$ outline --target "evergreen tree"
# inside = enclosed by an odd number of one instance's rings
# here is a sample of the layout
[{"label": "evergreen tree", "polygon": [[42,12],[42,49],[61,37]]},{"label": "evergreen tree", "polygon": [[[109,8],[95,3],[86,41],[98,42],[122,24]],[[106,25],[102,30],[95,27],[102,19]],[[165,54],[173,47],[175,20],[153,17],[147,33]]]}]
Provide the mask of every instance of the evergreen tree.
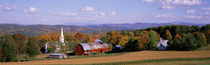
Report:
[{"label": "evergreen tree", "polygon": [[40,51],[39,48],[37,41],[34,37],[29,37],[27,45],[27,53],[29,56],[30,57],[34,57],[34,56],[39,54]]},{"label": "evergreen tree", "polygon": [[158,41],[157,43],[156,38],[155,31],[149,31],[149,38],[150,36],[149,44],[148,45],[150,50],[156,50],[157,49],[157,45]]},{"label": "evergreen tree", "polygon": [[140,51],[141,50],[140,45],[138,41],[139,40],[131,39],[130,39],[126,45],[125,43],[125,50],[128,51]]},{"label": "evergreen tree", "polygon": [[17,46],[15,42],[12,37],[13,36],[7,35],[5,35],[1,37],[0,40],[2,51],[3,55],[4,54],[2,58],[2,61],[5,62],[16,61],[17,59],[17,55],[16,57],[17,53],[17,49],[16,48]]}]

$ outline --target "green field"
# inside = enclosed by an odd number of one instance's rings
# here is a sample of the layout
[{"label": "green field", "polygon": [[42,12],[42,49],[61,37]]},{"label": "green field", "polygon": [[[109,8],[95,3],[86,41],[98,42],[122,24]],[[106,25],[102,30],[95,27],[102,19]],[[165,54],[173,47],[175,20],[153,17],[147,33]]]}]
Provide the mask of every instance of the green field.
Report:
[{"label": "green field", "polygon": [[[210,65],[210,57],[205,57],[207,58],[178,58],[164,59],[149,60],[142,60],[136,61],[122,62],[109,63],[105,63],[93,64],[84,64],[87,65]],[[60,65],[85,65],[83,64],[57,64]]]}]

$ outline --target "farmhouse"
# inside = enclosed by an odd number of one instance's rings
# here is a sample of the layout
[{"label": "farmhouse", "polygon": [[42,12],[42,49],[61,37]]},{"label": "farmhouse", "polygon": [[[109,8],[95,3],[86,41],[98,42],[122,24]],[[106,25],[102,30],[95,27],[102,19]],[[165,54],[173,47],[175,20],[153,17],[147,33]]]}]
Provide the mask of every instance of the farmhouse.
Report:
[{"label": "farmhouse", "polygon": [[169,41],[167,40],[163,40],[165,39],[160,38],[160,41],[157,46],[158,48],[158,50],[166,50],[167,46],[168,46],[167,42]]},{"label": "farmhouse", "polygon": [[100,53],[109,51],[109,46],[110,44],[105,43],[98,39],[97,40],[96,38],[95,43],[82,43],[77,45],[75,51],[77,56],[78,55],[90,55],[92,53]]}]

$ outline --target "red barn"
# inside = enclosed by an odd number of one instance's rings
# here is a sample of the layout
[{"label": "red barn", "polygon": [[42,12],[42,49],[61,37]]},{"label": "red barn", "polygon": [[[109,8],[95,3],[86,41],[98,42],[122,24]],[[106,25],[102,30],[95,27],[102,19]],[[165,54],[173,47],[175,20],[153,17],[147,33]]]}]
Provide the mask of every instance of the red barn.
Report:
[{"label": "red barn", "polygon": [[82,43],[77,45],[75,51],[77,56],[78,55],[82,55],[94,53],[100,53],[109,51],[109,44],[105,43],[104,43],[101,41],[97,39],[96,41],[95,39],[95,43]]}]

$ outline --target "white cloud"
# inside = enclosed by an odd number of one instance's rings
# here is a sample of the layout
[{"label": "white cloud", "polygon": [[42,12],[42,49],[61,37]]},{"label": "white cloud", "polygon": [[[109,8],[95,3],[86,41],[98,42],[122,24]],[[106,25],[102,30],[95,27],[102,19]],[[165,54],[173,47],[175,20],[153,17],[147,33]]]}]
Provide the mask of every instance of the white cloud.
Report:
[{"label": "white cloud", "polygon": [[33,13],[37,11],[37,8],[33,7],[31,7],[29,8],[24,10],[25,13]]},{"label": "white cloud", "polygon": [[194,10],[187,10],[186,12],[189,14],[196,13],[196,11]]},{"label": "white cloud", "polygon": [[210,10],[210,8],[201,8],[201,10]]},{"label": "white cloud", "polygon": [[205,15],[209,15],[210,13],[208,12],[204,12]]},{"label": "white cloud", "polygon": [[62,14],[62,15],[67,16],[77,16],[78,14],[77,13],[65,12],[63,13]]},{"label": "white cloud", "polygon": [[48,12],[46,13],[50,15],[61,16],[79,16],[77,15],[79,14],[68,11],[64,11],[66,12]]},{"label": "white cloud", "polygon": [[99,14],[102,16],[105,16],[107,14],[103,12]]},{"label": "white cloud", "polygon": [[201,0],[157,0],[161,3],[162,7],[160,8],[167,9],[173,9],[178,6],[189,6],[198,5],[202,4]]},{"label": "white cloud", "polygon": [[116,12],[114,11],[110,13],[112,14],[110,15],[116,15]]},{"label": "white cloud", "polygon": [[174,6],[166,5],[162,5],[162,7],[160,8],[165,9],[174,9],[175,7]]},{"label": "white cloud", "polygon": [[13,5],[4,4],[6,5],[1,5],[0,7],[1,7],[5,10],[3,11],[8,11],[15,10],[17,7]]},{"label": "white cloud", "polygon": [[162,4],[175,5],[198,5],[202,3],[201,0],[160,0],[160,2],[164,3]]},{"label": "white cloud", "polygon": [[95,8],[87,6],[83,8],[82,7],[82,11],[94,11],[95,9]]},{"label": "white cloud", "polygon": [[200,19],[204,17],[200,16],[196,16],[190,15],[192,16],[185,16],[185,18],[197,19]]},{"label": "white cloud", "polygon": [[157,15],[154,17],[159,18],[174,18],[174,16],[168,15]]},{"label": "white cloud", "polygon": [[153,0],[142,0],[142,2],[144,2],[151,3],[155,1]]}]

